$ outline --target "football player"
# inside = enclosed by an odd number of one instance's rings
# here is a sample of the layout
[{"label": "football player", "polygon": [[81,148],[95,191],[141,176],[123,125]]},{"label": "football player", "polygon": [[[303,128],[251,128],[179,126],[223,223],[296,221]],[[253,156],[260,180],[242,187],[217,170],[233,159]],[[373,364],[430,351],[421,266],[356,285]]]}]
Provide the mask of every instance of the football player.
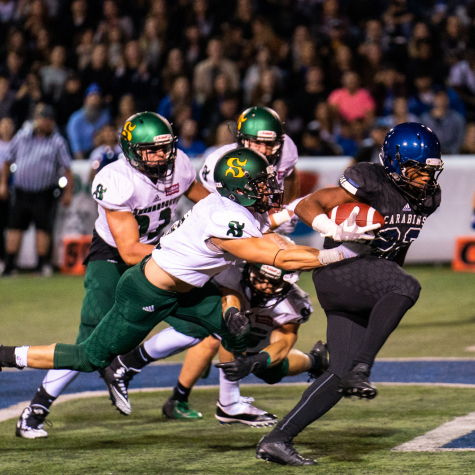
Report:
[{"label": "football player", "polygon": [[[217,404],[216,417],[223,422],[238,422],[256,427],[275,424],[277,417],[254,407],[249,399],[240,397],[239,380],[251,372],[270,384],[278,383],[283,377],[307,372],[316,377],[328,366],[326,349],[322,342],[318,342],[308,355],[293,349],[300,324],[306,322],[313,310],[308,295],[293,283],[299,276],[268,265],[247,264],[231,267],[214,277],[213,281],[220,289],[223,295],[223,313],[231,306],[250,313],[250,337],[245,357],[234,359],[231,354],[220,347],[220,360],[228,362],[225,367],[231,382],[220,369],[220,396]],[[191,347],[208,335],[202,327],[173,317],[166,320],[172,326],[155,335],[128,354],[117,357],[106,371],[115,373],[109,377],[111,400],[123,414],[130,414],[131,408],[127,391],[130,380],[148,364],[158,359],[162,359]],[[202,415],[188,406],[189,390],[177,388],[163,407],[163,414],[171,419],[200,419]],[[212,354],[206,364],[211,364]]]},{"label": "football player", "polygon": [[[213,177],[216,164],[222,154],[238,146],[249,148],[264,154],[270,163],[275,167],[277,182],[284,191],[284,209],[276,212],[269,217],[271,228],[282,234],[288,234],[292,232],[298,221],[298,217],[293,213],[299,199],[300,187],[299,177],[295,167],[298,160],[298,152],[295,144],[290,137],[284,134],[282,121],[275,111],[266,107],[252,107],[242,112],[238,120],[236,143],[222,146],[207,157],[199,173],[203,185],[211,192],[216,192],[216,185]],[[202,374],[206,374],[209,369],[210,362],[219,349],[219,341],[210,336],[188,351],[174,391],[172,399],[167,402],[163,410],[169,417],[184,418],[195,418],[199,414],[195,411],[188,412],[184,410],[184,406],[187,402],[191,389]],[[172,404],[181,406],[181,411],[169,410]],[[118,385],[112,379],[110,372],[109,384]]]},{"label": "football player", "polygon": [[[247,348],[249,325],[247,317],[234,306],[229,307],[223,316],[220,291],[208,280],[241,259],[254,263],[271,265],[284,270],[308,270],[335,262],[354,255],[343,247],[321,251],[308,247],[280,243],[284,240],[274,233],[263,235],[267,228],[267,220],[258,217],[272,208],[280,208],[282,200],[282,190],[278,187],[274,169],[263,154],[244,148],[238,148],[223,155],[216,165],[214,177],[219,193],[212,193],[200,201],[159,240],[151,255],[124,272],[117,285],[114,305],[85,340],[78,344],[72,345],[58,343],[47,346],[0,347],[0,366],[23,368],[28,367],[43,369],[65,369],[88,372],[107,367],[117,355],[126,354],[137,346],[159,322],[170,316],[200,324],[211,333],[219,335],[225,348],[239,354]],[[142,157],[138,147],[134,147],[137,161]],[[107,186],[95,190],[104,197]],[[143,162],[138,165],[147,171],[151,165]],[[161,141],[164,134],[160,134],[155,141]],[[130,123],[123,128],[131,132]],[[170,164],[166,163],[162,168],[167,170]]]},{"label": "football player", "polygon": [[[129,118],[123,128],[120,143],[124,155],[117,161],[103,168],[95,177],[92,187],[92,194],[98,205],[99,216],[96,221],[90,251],[85,261],[87,265],[84,285],[86,292],[81,312],[81,321],[76,344],[86,340],[102,318],[113,306],[116,286],[121,275],[131,266],[136,264],[149,254],[173,216],[179,200],[183,194],[195,203],[208,195],[208,191],[197,181],[194,169],[188,157],[176,147],[177,140],[168,121],[156,113],[142,112]],[[53,370],[48,372],[30,404],[22,413],[17,424],[16,435],[25,438],[47,437],[43,424],[53,402],[78,375],[78,371],[66,370]]]},{"label": "football player", "polygon": [[426,220],[440,206],[441,194],[438,177],[443,168],[440,145],[436,135],[424,125],[415,123],[402,123],[390,130],[386,136],[380,156],[381,164],[359,163],[347,168],[340,180],[340,187],[321,189],[303,200],[296,208],[296,212],[302,220],[326,237],[325,247],[337,246],[337,242],[372,238],[359,226],[336,225],[325,214],[341,203],[367,203],[385,216],[385,225],[370,242],[370,256],[360,256],[314,271],[313,278],[318,298],[327,316],[327,339],[330,356],[329,369],[308,388],[295,408],[280,421],[271,433],[259,441],[256,457],[282,464],[297,465],[314,465],[314,460],[301,457],[292,446],[292,439],[307,426],[327,412],[344,396],[357,396],[370,399],[376,396],[377,390],[369,381],[370,371],[377,353],[408,310],[417,302],[421,288],[419,282],[401,268],[410,245],[418,236]]}]

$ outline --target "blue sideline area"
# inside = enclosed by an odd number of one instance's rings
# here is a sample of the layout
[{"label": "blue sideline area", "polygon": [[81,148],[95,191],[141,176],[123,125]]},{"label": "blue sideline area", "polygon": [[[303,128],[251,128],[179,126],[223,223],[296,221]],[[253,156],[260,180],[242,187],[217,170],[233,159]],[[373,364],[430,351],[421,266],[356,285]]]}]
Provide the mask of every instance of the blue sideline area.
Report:
[{"label": "blue sideline area", "polygon": [[[371,377],[372,382],[433,383],[444,383],[475,384],[475,360],[468,360],[452,361],[425,361],[393,362],[379,361],[375,363]],[[33,396],[36,389],[40,384],[46,372],[42,370],[26,370],[22,371],[5,371],[0,374],[0,410],[20,402],[30,400]],[[152,365],[144,368],[141,374],[131,382],[130,388],[170,387],[174,386],[181,368],[181,363],[176,364]],[[66,389],[65,394],[89,391],[101,391],[107,389],[97,373],[91,374],[82,374]],[[208,378],[199,380],[198,385],[219,385],[218,370],[213,367]],[[302,375],[286,378],[283,382],[306,382],[308,378],[307,373]],[[256,376],[250,375],[243,380],[242,384],[263,383]],[[472,439],[475,440],[475,435],[471,434]]]}]

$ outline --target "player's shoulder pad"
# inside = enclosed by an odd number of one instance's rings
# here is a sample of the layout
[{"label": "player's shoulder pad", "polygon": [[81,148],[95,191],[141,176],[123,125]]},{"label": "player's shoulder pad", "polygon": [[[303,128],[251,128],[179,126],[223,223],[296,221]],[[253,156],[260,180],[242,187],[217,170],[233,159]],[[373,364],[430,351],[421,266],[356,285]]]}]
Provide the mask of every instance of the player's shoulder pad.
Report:
[{"label": "player's shoulder pad", "polygon": [[359,162],[347,168],[340,179],[340,186],[353,195],[360,194],[367,192],[371,192],[380,186],[382,179],[385,179],[385,173],[381,166],[370,162]]},{"label": "player's shoulder pad", "polygon": [[189,186],[196,178],[196,172],[194,167],[190,159],[186,153],[179,149],[177,149],[177,157],[176,162],[175,173],[178,172],[185,180],[189,182]]},{"label": "player's shoulder pad", "polygon": [[121,160],[117,160],[101,170],[94,178],[91,190],[92,195],[96,202],[107,209],[116,210],[125,210],[129,208],[127,203],[134,193],[134,186],[132,174],[132,170],[128,167],[126,163]]},{"label": "player's shoulder pad", "polygon": [[216,198],[220,197],[217,204],[211,211],[209,218],[209,234],[214,237],[225,239],[234,239],[256,237],[262,237],[259,223],[250,211],[226,198],[216,195]]},{"label": "player's shoulder pad", "polygon": [[286,300],[288,306],[292,308],[294,314],[299,317],[294,320],[297,323],[303,323],[307,322],[310,316],[313,312],[313,308],[308,294],[301,289],[298,285],[294,284],[293,285],[291,290],[288,294]]},{"label": "player's shoulder pad", "polygon": [[298,161],[298,150],[296,145],[294,141],[287,135],[285,135],[284,142],[282,149],[282,154],[280,160],[277,164],[278,170],[288,170],[287,176],[290,175],[292,170],[296,165]]},{"label": "player's shoulder pad", "polygon": [[236,143],[224,145],[213,152],[207,156],[198,174],[203,185],[210,191],[215,191],[214,170],[217,162],[221,156],[230,150],[237,147]]}]

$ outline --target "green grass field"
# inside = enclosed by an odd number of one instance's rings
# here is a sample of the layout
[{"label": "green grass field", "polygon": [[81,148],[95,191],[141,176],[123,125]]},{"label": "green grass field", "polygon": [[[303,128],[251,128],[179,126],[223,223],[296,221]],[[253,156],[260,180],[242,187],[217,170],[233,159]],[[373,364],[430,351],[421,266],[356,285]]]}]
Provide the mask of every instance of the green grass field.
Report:
[{"label": "green grass field", "polygon": [[[196,389],[192,395],[192,405],[204,413],[204,420],[196,422],[163,421],[160,408],[168,395],[163,392],[132,394],[134,413],[126,419],[111,408],[106,397],[98,397],[67,402],[54,407],[49,439],[43,440],[23,440],[14,437],[15,419],[0,423],[0,474],[114,474],[272,474],[309,473],[328,474],[473,474],[475,465],[475,452],[407,453],[391,452],[392,448],[459,416],[475,411],[475,389],[461,388],[381,386],[379,396],[373,401],[344,400],[317,422],[306,429],[294,442],[302,454],[319,459],[318,467],[292,468],[268,464],[254,458],[255,445],[266,431],[238,426],[220,426],[213,417],[218,389]],[[407,270],[420,280],[423,290],[419,302],[408,314],[381,352],[380,357],[410,357],[437,356],[475,357],[475,353],[466,351],[467,347],[475,345],[475,274],[458,274],[445,267],[412,267]],[[0,282],[1,344],[47,344],[57,341],[72,343],[76,336],[83,291],[81,278],[56,276],[50,279],[22,276]],[[281,417],[295,405],[304,389],[300,386],[286,387],[243,388],[242,395],[255,397],[259,404]],[[297,347],[306,351],[325,334],[325,319],[314,297],[315,314],[302,330]],[[301,279],[301,286],[313,296],[309,274]],[[182,360],[183,355],[176,355],[174,360]]]}]

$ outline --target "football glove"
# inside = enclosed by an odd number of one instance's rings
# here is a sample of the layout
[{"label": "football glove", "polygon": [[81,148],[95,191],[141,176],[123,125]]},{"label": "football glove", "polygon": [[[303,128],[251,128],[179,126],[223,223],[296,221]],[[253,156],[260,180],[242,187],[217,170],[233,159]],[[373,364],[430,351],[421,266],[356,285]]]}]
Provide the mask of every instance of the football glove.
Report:
[{"label": "football glove", "polygon": [[265,351],[252,356],[237,356],[234,361],[216,364],[216,368],[220,368],[224,371],[226,378],[230,381],[238,381],[251,373],[259,372],[263,370],[267,367],[267,363],[269,356]]},{"label": "football glove", "polygon": [[357,241],[364,241],[373,240],[375,237],[371,231],[381,228],[381,224],[376,224],[360,227],[356,224],[356,218],[360,209],[356,206],[345,221],[338,225],[324,214],[321,214],[316,217],[312,223],[313,229],[319,232],[324,237],[332,237],[336,242]]},{"label": "football glove", "polygon": [[239,337],[249,332],[249,316],[253,313],[250,311],[240,311],[235,307],[230,307],[225,311],[224,318],[225,322],[230,333],[235,337]]}]

